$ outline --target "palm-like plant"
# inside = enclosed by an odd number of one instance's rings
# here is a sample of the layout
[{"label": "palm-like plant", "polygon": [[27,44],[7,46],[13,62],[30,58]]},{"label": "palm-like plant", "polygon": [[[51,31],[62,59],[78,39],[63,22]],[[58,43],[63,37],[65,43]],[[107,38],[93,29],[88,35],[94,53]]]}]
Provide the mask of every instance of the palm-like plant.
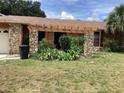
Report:
[{"label": "palm-like plant", "polygon": [[123,5],[119,5],[121,6],[115,8],[113,12],[111,12],[107,20],[107,28],[113,32],[117,31],[124,32],[124,3]]},{"label": "palm-like plant", "polygon": [[111,12],[107,20],[107,28],[108,30],[107,31],[111,32],[113,35],[111,37],[116,40],[118,40],[119,44],[119,45],[123,45],[122,44],[124,41],[124,4],[123,4],[119,6],[114,9],[115,10]]}]

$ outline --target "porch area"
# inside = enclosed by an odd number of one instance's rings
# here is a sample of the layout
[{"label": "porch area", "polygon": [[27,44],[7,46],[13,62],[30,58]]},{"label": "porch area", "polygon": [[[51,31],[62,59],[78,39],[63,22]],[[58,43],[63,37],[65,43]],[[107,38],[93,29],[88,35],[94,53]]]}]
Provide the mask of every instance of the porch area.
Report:
[{"label": "porch area", "polygon": [[[97,27],[95,28],[87,27],[83,27],[77,26],[79,27],[63,26],[54,26],[50,25],[50,26],[45,25],[41,26],[34,26],[30,25],[28,26],[29,32],[29,42],[30,50],[29,48],[30,54],[34,53],[38,51],[38,47],[39,41],[43,39],[44,38],[54,46],[59,49],[60,47],[58,41],[60,36],[64,35],[79,36],[83,35],[85,39],[85,41],[84,45],[81,46],[84,46],[84,55],[87,56],[91,55],[98,50],[99,50],[102,45],[102,31],[103,29]],[[99,33],[96,36],[95,32]]]}]

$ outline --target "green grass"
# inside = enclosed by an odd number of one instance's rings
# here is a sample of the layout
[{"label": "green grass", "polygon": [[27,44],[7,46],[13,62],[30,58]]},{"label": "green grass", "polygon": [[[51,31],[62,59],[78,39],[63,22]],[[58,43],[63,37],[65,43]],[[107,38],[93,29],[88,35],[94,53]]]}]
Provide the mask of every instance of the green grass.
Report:
[{"label": "green grass", "polygon": [[44,62],[28,59],[30,60],[10,60],[0,61],[0,93],[124,93],[124,53],[107,53],[101,52],[103,53],[99,53],[92,57],[88,58],[81,58],[80,60],[76,61],[59,61],[61,62],[56,61]]}]

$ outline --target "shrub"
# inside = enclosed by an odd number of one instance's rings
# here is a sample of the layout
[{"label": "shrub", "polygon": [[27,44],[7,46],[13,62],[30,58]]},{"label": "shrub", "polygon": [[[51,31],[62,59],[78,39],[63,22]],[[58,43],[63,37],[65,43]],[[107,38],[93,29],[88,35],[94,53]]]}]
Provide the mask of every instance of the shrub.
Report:
[{"label": "shrub", "polygon": [[36,53],[30,55],[30,58],[33,59],[37,60],[38,59],[39,61],[40,57],[40,53],[36,52]]},{"label": "shrub", "polygon": [[83,35],[79,37],[79,47],[82,49],[82,53],[84,50],[84,42],[85,40]]},{"label": "shrub", "polygon": [[81,49],[76,47],[77,46],[72,46],[74,47],[70,47],[72,48],[67,51],[68,52],[60,51],[58,53],[58,60],[68,61],[75,60],[79,59],[80,57]]},{"label": "shrub", "polygon": [[31,58],[37,60],[37,59],[40,60],[46,60],[44,61],[54,60],[67,61],[76,60],[80,58],[80,49],[78,48],[77,50],[77,47],[72,47],[74,48],[67,51],[67,52],[55,49],[50,48],[44,49],[42,51],[35,53],[30,56]]},{"label": "shrub", "polygon": [[71,55],[70,54],[63,51],[59,51],[58,54],[59,52],[58,56],[58,60],[63,61],[71,61],[72,59],[71,60]]},{"label": "shrub", "polygon": [[60,45],[61,49],[67,52],[70,48],[71,50],[71,47],[76,45],[78,47],[82,48],[83,51],[84,46],[83,48],[84,41],[84,37],[83,36],[77,37],[67,36],[63,35],[65,36],[61,36],[59,40]]},{"label": "shrub", "polygon": [[83,45],[84,44],[84,40],[85,40],[83,35],[79,37],[79,45]]},{"label": "shrub", "polygon": [[65,36],[66,35],[62,36],[59,38],[59,40],[60,46],[62,50],[67,51],[69,49],[70,49],[71,44],[71,40],[69,36]]},{"label": "shrub", "polygon": [[52,44],[47,41],[46,39],[42,39],[39,44],[38,52],[42,51],[43,49],[52,48],[53,48]]},{"label": "shrub", "polygon": [[40,60],[54,60],[58,58],[58,50],[56,49],[46,48],[48,49],[43,49],[40,53]]},{"label": "shrub", "polygon": [[106,38],[104,43],[105,47],[105,50],[109,49],[107,50],[110,51],[114,52],[119,51],[119,48],[118,41],[114,40],[115,39]]},{"label": "shrub", "polygon": [[106,48],[101,49],[101,51],[106,52],[112,52],[111,49],[106,47]]},{"label": "shrub", "polygon": [[76,60],[80,58],[81,50],[81,49],[76,46],[72,46],[74,47],[71,47],[70,51],[69,49],[68,52],[70,55],[72,60]]},{"label": "shrub", "polygon": [[32,59],[36,59],[37,61],[37,59],[46,61],[53,60],[67,61],[76,60],[80,58],[80,52],[79,51],[71,50],[66,51],[68,52],[58,50],[56,49],[46,48],[48,49],[44,49],[39,53],[35,53],[30,56]]},{"label": "shrub", "polygon": [[[81,55],[82,48],[81,48],[83,46],[82,43],[83,41],[81,40],[80,42],[79,38],[67,36],[63,36],[60,38],[61,46],[64,51],[59,50],[57,49],[53,49],[55,48],[51,47],[48,41],[44,39],[40,42],[39,51],[36,53],[32,55],[31,54],[31,58],[36,59],[48,61],[50,60],[54,60],[67,61],[76,60],[80,58],[80,53]],[[81,46],[80,48],[80,43],[81,45]]]}]

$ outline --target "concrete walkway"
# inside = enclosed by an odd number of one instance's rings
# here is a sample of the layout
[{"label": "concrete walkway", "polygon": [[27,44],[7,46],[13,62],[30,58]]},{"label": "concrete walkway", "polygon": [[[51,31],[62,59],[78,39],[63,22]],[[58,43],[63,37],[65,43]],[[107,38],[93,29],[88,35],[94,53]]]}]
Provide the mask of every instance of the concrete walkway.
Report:
[{"label": "concrete walkway", "polygon": [[15,59],[20,59],[20,56],[18,55],[14,55],[4,54],[0,54],[0,60],[4,60]]}]

